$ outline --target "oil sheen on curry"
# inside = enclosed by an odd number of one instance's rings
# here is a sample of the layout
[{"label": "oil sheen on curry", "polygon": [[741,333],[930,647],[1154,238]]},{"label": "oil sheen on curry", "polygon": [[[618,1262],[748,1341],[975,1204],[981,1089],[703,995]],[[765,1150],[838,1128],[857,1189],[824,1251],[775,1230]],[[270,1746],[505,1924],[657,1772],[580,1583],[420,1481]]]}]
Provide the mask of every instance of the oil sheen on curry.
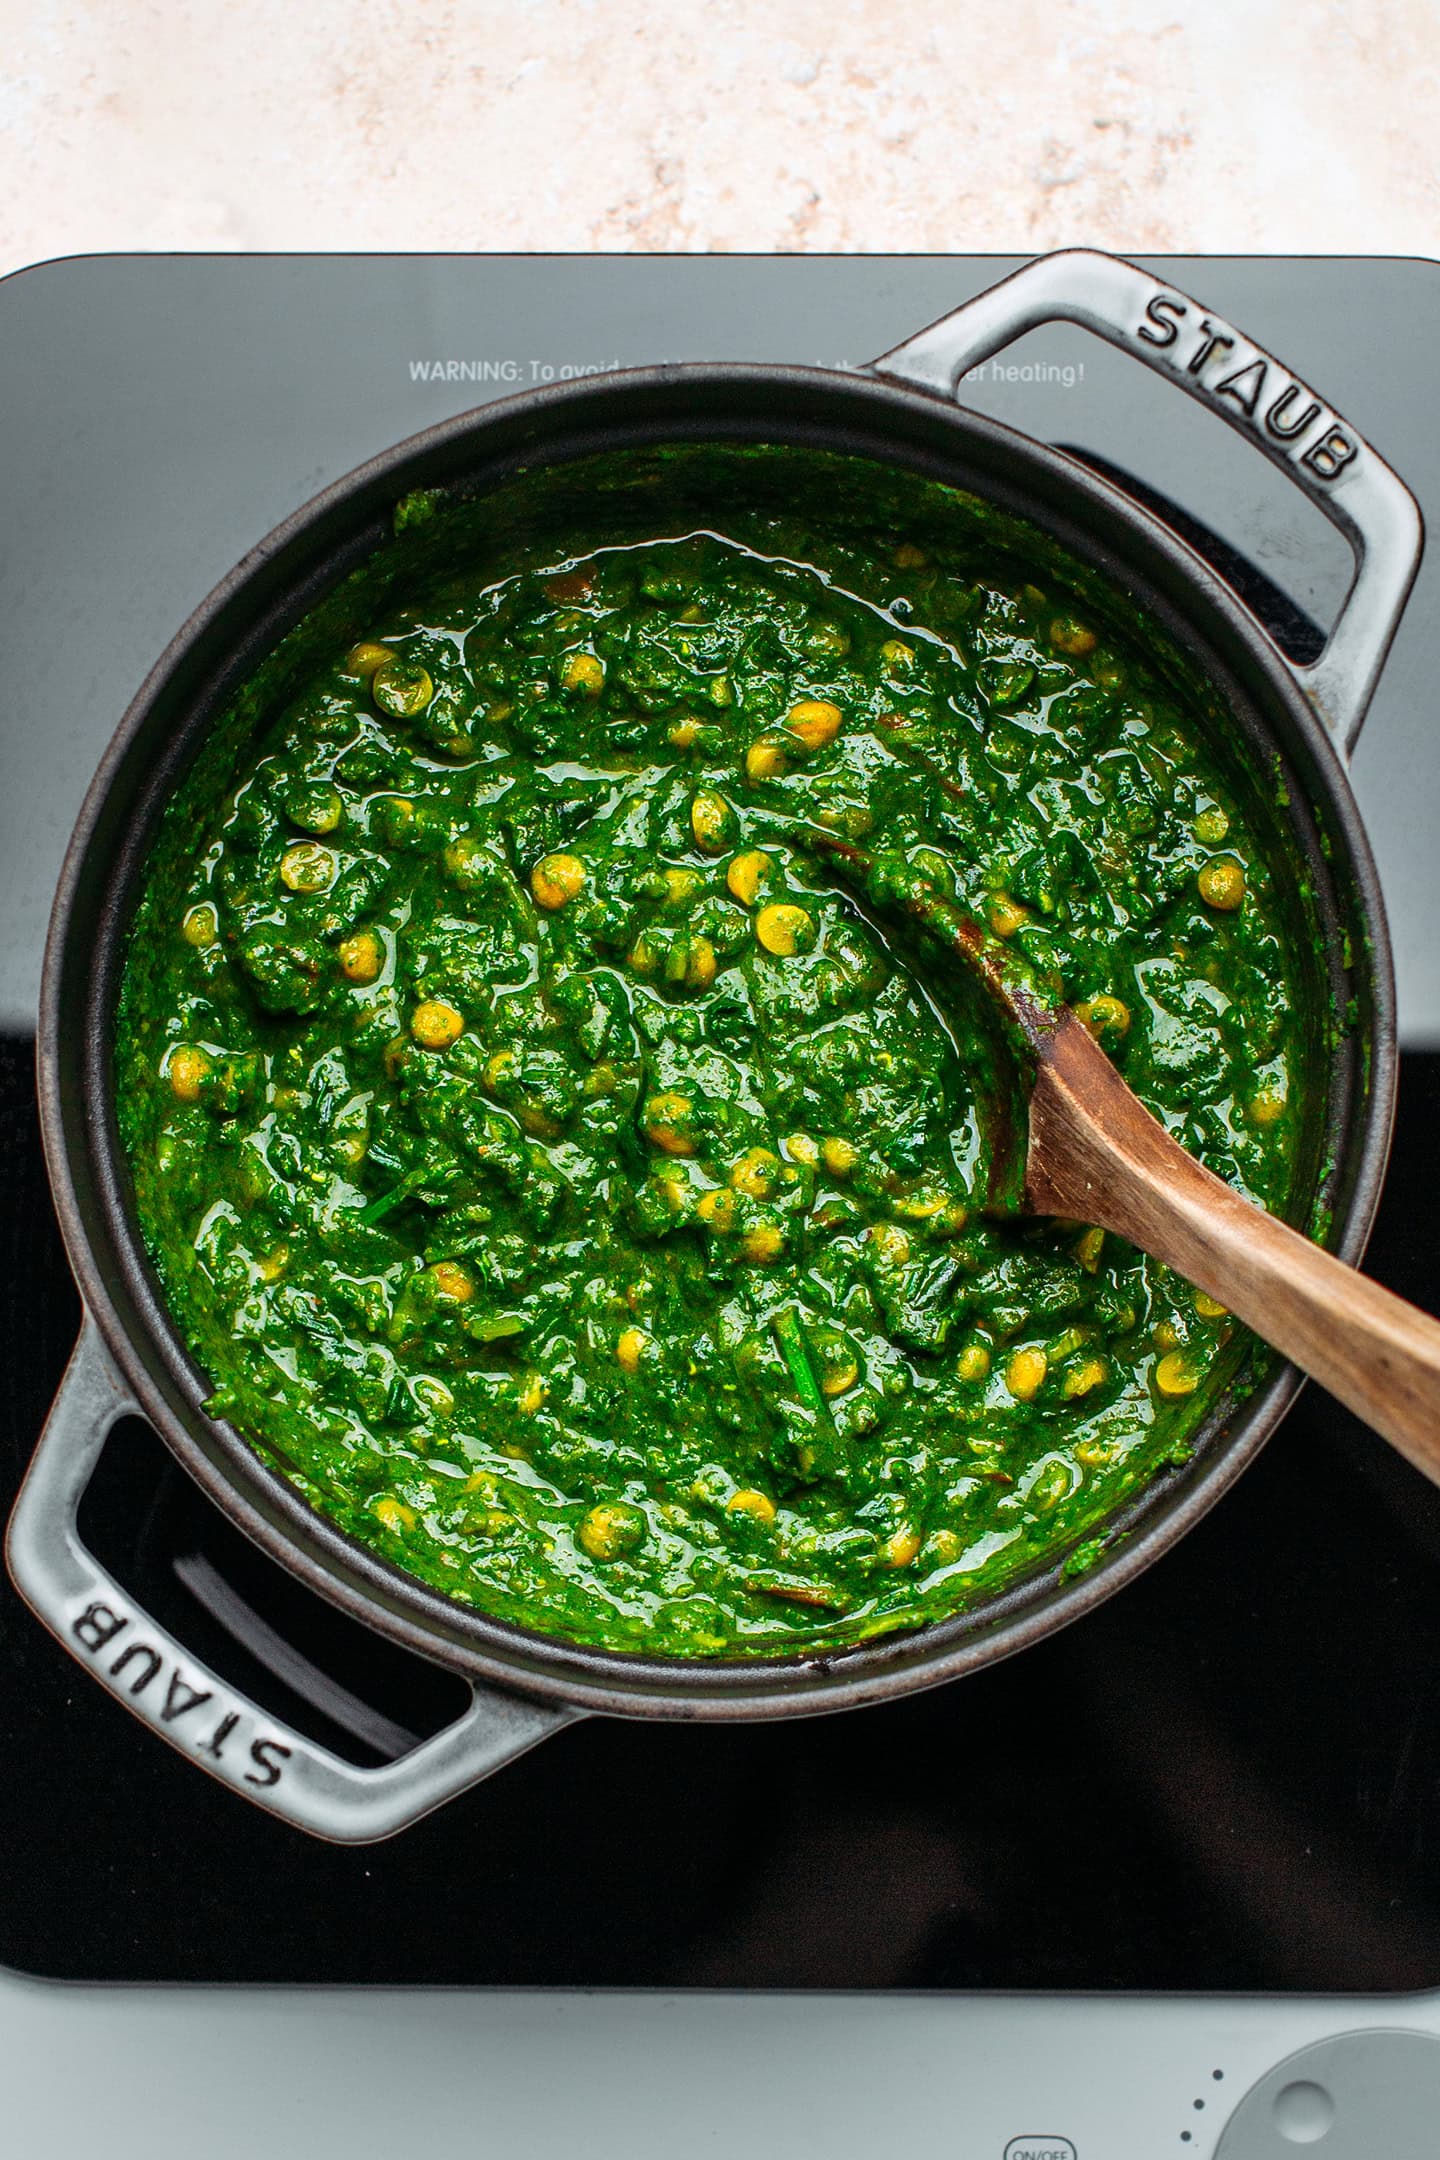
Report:
[{"label": "oil sheen on curry", "polygon": [[[1044,1565],[1087,1566],[1128,1500],[1183,1459],[1212,1400],[1244,1377],[1252,1346],[1215,1302],[1089,1225],[995,1212],[996,1121],[1014,1083],[973,988],[914,945],[886,897],[918,878],[983,921],[1080,1012],[1145,1103],[1220,1176],[1281,1211],[1292,1186],[1299,1051],[1290,993],[1299,962],[1262,847],[1186,696],[1123,632],[996,546],[974,501],[956,547],[883,516],[828,544],[781,513],[723,525],[446,563],[316,656],[256,720],[221,785],[192,773],[164,819],[129,941],[117,1036],[118,1105],[142,1232],[171,1309],[225,1416],[325,1516],[400,1568],[487,1614],[590,1645],[702,1659],[830,1649],[965,1609]],[[861,847],[875,874],[858,889],[826,837]]]}]

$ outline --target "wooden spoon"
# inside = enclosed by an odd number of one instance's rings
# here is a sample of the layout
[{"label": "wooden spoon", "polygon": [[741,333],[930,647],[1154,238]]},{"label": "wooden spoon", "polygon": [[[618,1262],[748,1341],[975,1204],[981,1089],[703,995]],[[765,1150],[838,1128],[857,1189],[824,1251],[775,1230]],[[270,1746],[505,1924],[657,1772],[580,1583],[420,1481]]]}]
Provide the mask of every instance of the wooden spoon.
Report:
[{"label": "wooden spoon", "polygon": [[[1183,1275],[1326,1388],[1433,1481],[1440,1485],[1440,1323],[1362,1275],[1230,1188],[1189,1154],[1142,1105],[1073,1010],[1053,1005],[1022,958],[912,871],[889,869],[849,843],[811,827],[806,842],[879,911],[899,908],[981,981],[1007,1033],[1023,1083],[1029,1081],[1028,1134],[1022,1159],[1013,1161],[1010,1204],[1034,1215],[1067,1217],[1114,1232]],[[1005,1205],[1003,1145],[993,1197]]]}]

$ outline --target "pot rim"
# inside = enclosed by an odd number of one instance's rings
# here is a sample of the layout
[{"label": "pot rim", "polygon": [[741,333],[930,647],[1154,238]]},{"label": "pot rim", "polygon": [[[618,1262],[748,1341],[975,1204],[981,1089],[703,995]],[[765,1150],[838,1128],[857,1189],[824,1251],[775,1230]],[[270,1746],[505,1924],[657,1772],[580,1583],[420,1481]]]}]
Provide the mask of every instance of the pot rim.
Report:
[{"label": "pot rim", "polygon": [[[1344,1140],[1355,1165],[1333,1250],[1352,1264],[1362,1255],[1375,1216],[1389,1148],[1396,1082],[1395,988],[1385,908],[1372,853],[1341,755],[1262,629],[1211,567],[1155,515],[1076,458],[946,398],[871,374],[759,363],[691,362],[641,368],[526,391],[438,422],[377,453],[303,504],[252,548],[190,613],[131,700],[89,786],[63,861],[47,937],[36,1046],[42,1138],[62,1235],[86,1307],[157,1433],[222,1512],[287,1571],[358,1620],[434,1661],[500,1686],[614,1715],[760,1720],[844,1709],[949,1680],[1017,1651],[1096,1608],[1193,1527],[1247,1467],[1295,1398],[1305,1376],[1279,1359],[1245,1401],[1221,1397],[1191,1465],[1152,1477],[1104,1526],[1109,1548],[1089,1572],[1065,1579],[1058,1562],[1019,1580],[980,1607],[837,1651],[707,1662],[599,1649],[503,1622],[431,1589],[322,1517],[238,1432],[189,1406],[193,1426],[155,1381],[92,1244],[72,1149],[114,1180],[114,1134],[102,1139],[90,1091],[68,1091],[60,1045],[63,978],[92,846],[111,792],[158,698],[269,564],[368,493],[395,498],[430,483],[460,446],[476,446],[521,424],[539,425],[535,460],[565,464],[606,445],[602,437],[566,451],[564,441],[616,400],[644,398],[665,409],[676,393],[705,390],[784,392],[832,412],[850,401],[891,437],[894,468],[921,471],[920,457],[897,423],[906,417],[921,434],[943,422],[956,463],[977,446],[1017,467],[1027,496],[1048,479],[1059,496],[1058,524],[1076,501],[1102,516],[1144,554],[1186,598],[1186,627],[1210,645],[1219,629],[1258,676],[1314,762],[1327,814],[1338,825],[1368,941],[1366,981],[1373,1007],[1369,1062]],[[124,1203],[102,1198],[99,1211],[155,1347],[173,1369],[195,1370],[154,1286]],[[695,409],[648,428],[644,440],[803,440],[803,429],[778,418],[772,430],[694,426]],[[107,1045],[86,1041],[86,1080],[102,1065]],[[86,990],[87,1036],[95,1033],[94,990]],[[1084,559],[1087,545],[1062,535],[1062,544]],[[1204,633],[1193,628],[1189,611],[1212,618]],[[463,494],[463,468],[447,477]]]}]

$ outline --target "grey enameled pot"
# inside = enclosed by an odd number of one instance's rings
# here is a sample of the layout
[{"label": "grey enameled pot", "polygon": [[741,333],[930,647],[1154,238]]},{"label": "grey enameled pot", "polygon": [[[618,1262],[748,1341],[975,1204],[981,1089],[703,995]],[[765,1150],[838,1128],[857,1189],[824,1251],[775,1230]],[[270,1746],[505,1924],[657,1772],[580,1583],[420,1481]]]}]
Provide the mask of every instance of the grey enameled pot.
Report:
[{"label": "grey enameled pot", "polygon": [[[1256,1453],[1297,1391],[1299,1374],[1278,1366],[1243,1404],[1221,1403],[1186,1469],[1156,1480],[1131,1504],[1099,1565],[1072,1580],[1052,1568],[969,1613],[837,1654],[707,1664],[591,1650],[496,1622],[400,1572],[313,1512],[233,1429],[202,1414],[207,1387],[172,1328],[130,1216],[112,1106],[111,1030],[120,956],[137,880],[159,813],[208,726],[279,638],[385,539],[396,499],[418,487],[457,486],[480,496],[519,469],[678,440],[816,445],[952,482],[1021,514],[1137,601],[1215,686],[1253,758],[1276,762],[1289,790],[1289,840],[1315,887],[1329,993],[1359,1020],[1329,1043],[1316,1076],[1334,1250],[1355,1261],[1370,1230],[1388,1147],[1394,1084],[1393,988],[1383,905],[1345,765],[1414,576],[1422,541],[1418,508],[1395,474],[1329,406],[1239,332],[1147,273],[1107,256],[1075,251],[1039,260],[855,375],[777,366],[673,365],[518,397],[447,422],[390,450],[317,497],[253,550],[187,622],[130,707],[91,787],[63,868],[47,951],[38,1049],[43,1134],[56,1205],[88,1317],[8,1530],[11,1576],[44,1623],[115,1697],[206,1770],[301,1829],[354,1843],[389,1835],[584,1713],[672,1718],[765,1718],[851,1708],[964,1674],[1035,1641],[1118,1590],[1195,1522]],[[128,1411],[145,1416],[224,1513],[294,1575],[384,1635],[472,1678],[474,1701],[457,1724],[378,1771],[352,1767],[266,1714],[161,1629],[84,1548],[78,1506],[110,1427]],[[1077,322],[1144,362],[1248,436],[1340,527],[1355,550],[1357,577],[1321,657],[1309,668],[1290,664],[1220,579],[1165,525],[1076,461],[954,404],[964,373],[1033,326]]]}]

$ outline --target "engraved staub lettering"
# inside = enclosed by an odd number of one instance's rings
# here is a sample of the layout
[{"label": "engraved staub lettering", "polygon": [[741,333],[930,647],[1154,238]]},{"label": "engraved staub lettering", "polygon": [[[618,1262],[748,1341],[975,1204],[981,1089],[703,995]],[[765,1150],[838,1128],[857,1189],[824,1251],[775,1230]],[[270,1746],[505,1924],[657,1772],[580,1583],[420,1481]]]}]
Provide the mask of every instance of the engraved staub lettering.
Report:
[{"label": "engraved staub lettering", "polygon": [[1188,312],[1187,302],[1163,291],[1153,295],[1147,306],[1145,319],[1139,324],[1137,332],[1139,337],[1163,349],[1174,343],[1178,334],[1178,323]]},{"label": "engraved staub lettering", "polygon": [[172,1723],[212,1699],[212,1691],[195,1689],[177,1669],[170,1675],[165,1702],[160,1712],[162,1723]]},{"label": "engraved staub lettering", "polygon": [[223,1717],[213,1733],[201,1745],[201,1752],[209,1756],[218,1762],[222,1760],[224,1746],[239,1722],[239,1712],[229,1712]]},{"label": "engraved staub lettering", "polygon": [[128,1616],[116,1613],[109,1605],[95,1600],[72,1624],[72,1632],[85,1648],[98,1655],[103,1649],[130,1624]]},{"label": "engraved staub lettering", "polygon": [[274,1741],[256,1740],[251,1743],[250,1757],[260,1774],[247,1771],[244,1782],[266,1789],[279,1782],[283,1769],[283,1761],[291,1756],[293,1749]]},{"label": "engraved staub lettering", "polygon": [[[1334,421],[1334,417],[1309,390],[1271,360],[1249,347],[1252,357],[1244,359],[1246,344],[1222,323],[1203,316],[1195,324],[1195,344],[1183,361],[1183,371],[1216,403],[1233,407],[1259,434],[1287,447],[1290,457],[1316,480],[1332,482],[1358,454],[1358,445]],[[1187,301],[1163,289],[1151,293],[1143,318],[1134,328],[1135,337],[1161,349],[1176,346],[1193,313]],[[1202,381],[1206,368],[1228,355],[1227,371],[1215,382]],[[1177,353],[1171,364],[1180,367],[1182,355]]]},{"label": "engraved staub lettering", "polygon": [[1323,479],[1332,479],[1357,455],[1356,444],[1338,427],[1332,427],[1303,452],[1301,462]]},{"label": "engraved staub lettering", "polygon": [[[1305,433],[1320,414],[1321,406],[1300,384],[1292,380],[1280,392],[1265,412],[1264,427],[1269,434],[1281,440],[1292,440]],[[1310,401],[1298,417],[1288,417],[1290,407],[1295,400],[1309,397]]]},{"label": "engraved staub lettering", "polygon": [[150,1645],[136,1642],[125,1649],[109,1669],[112,1679],[119,1680],[134,1660],[144,1660],[144,1669],[128,1688],[133,1697],[141,1695],[160,1672],[163,1662],[159,1652]]},{"label": "engraved staub lettering", "polygon": [[1214,386],[1214,396],[1232,399],[1249,417],[1253,418],[1265,388],[1268,371],[1265,360],[1257,358],[1227,376]]},{"label": "engraved staub lettering", "polygon": [[1202,341],[1186,365],[1188,373],[1198,376],[1216,352],[1233,348],[1236,340],[1206,319],[1200,325]]},{"label": "engraved staub lettering", "polygon": [[[105,1671],[117,1694],[135,1699],[145,1696],[163,1672],[166,1676],[163,1700],[147,1705],[142,1713],[161,1726],[174,1726],[215,1700],[215,1689],[198,1686],[149,1642],[139,1639],[124,1645]],[[71,1634],[91,1655],[100,1656],[132,1625],[131,1616],[95,1599],[71,1623]],[[257,1738],[250,1742],[244,1782],[264,1791],[278,1784],[294,1749],[278,1740]],[[190,1742],[197,1754],[217,1764],[224,1763],[226,1747],[243,1721],[241,1711],[226,1710],[208,1734],[192,1733]]]}]

